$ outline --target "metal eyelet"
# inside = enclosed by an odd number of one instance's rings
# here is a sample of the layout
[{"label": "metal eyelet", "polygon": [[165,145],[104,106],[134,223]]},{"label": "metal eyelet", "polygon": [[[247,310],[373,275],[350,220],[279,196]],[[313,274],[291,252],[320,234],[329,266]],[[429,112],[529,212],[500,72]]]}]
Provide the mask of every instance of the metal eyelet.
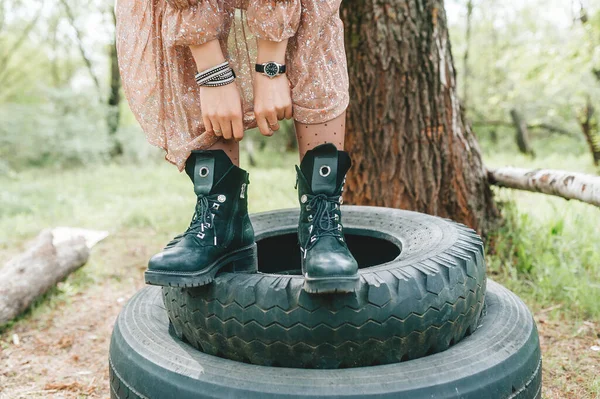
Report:
[{"label": "metal eyelet", "polygon": [[198,233],[197,236],[198,238],[203,239],[205,236],[205,234],[203,233]]},{"label": "metal eyelet", "polygon": [[310,241],[311,242],[317,241],[316,240],[317,237],[315,236],[311,236]]},{"label": "metal eyelet", "polygon": [[339,201],[338,201],[340,205],[343,204],[343,198],[341,195],[339,198]]},{"label": "metal eyelet", "polygon": [[221,194],[221,195],[218,196],[217,199],[220,203],[224,203],[226,200],[226,196]]},{"label": "metal eyelet", "polygon": [[307,205],[306,208],[307,211],[310,211],[312,209],[310,205]]},{"label": "metal eyelet", "polygon": [[338,231],[340,231],[341,233],[342,229],[342,225],[340,225],[342,224],[338,225]]},{"label": "metal eyelet", "polygon": [[313,229],[313,225],[310,225],[309,228],[309,234],[312,233]]},{"label": "metal eyelet", "polygon": [[319,174],[323,177],[327,177],[331,173],[331,169],[330,166],[326,165],[322,165],[319,170]]},{"label": "metal eyelet", "polygon": [[213,203],[213,204],[212,208],[216,210],[218,210],[220,205],[217,203]]},{"label": "metal eyelet", "polygon": [[340,220],[340,216],[337,214],[335,214],[334,217],[334,219],[336,222]]},{"label": "metal eyelet", "polygon": [[209,168],[204,166],[205,167],[201,167],[199,171],[199,176],[203,178],[208,176],[210,171]]},{"label": "metal eyelet", "polygon": [[313,220],[313,215],[311,214],[310,216],[309,214],[307,218],[309,222],[312,222]]},{"label": "metal eyelet", "polygon": [[308,199],[307,196],[308,195],[302,195],[300,200],[302,204],[303,203],[306,203]]}]

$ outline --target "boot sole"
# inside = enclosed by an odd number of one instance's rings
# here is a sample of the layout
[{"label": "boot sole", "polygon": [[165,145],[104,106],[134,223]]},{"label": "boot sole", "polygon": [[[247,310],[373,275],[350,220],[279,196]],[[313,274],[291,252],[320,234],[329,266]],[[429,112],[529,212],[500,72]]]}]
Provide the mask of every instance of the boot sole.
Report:
[{"label": "boot sole", "polygon": [[305,276],[303,288],[307,293],[318,294],[348,293],[353,293],[357,291],[359,287],[359,276],[338,277],[309,278]]},{"label": "boot sole", "polygon": [[197,272],[181,272],[157,271],[147,270],[144,275],[146,284],[153,285],[175,287],[196,287],[206,285],[212,282],[219,271],[227,267],[228,271],[236,273],[256,273],[258,269],[257,264],[257,248],[256,243],[252,245],[238,249],[229,253],[218,259],[210,265]]}]

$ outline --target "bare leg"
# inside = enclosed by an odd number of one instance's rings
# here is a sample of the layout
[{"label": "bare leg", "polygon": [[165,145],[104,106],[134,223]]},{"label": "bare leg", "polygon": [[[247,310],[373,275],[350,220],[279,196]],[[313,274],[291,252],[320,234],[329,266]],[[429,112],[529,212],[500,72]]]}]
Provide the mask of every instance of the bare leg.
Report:
[{"label": "bare leg", "polygon": [[344,149],[345,128],[346,112],[344,111],[341,115],[327,122],[318,124],[303,124],[295,121],[296,134],[299,146],[300,161],[302,160],[306,152],[321,144],[328,143],[334,144],[339,151]]},{"label": "bare leg", "polygon": [[233,139],[227,140],[222,138],[216,143],[210,147],[210,150],[223,150],[228,156],[234,165],[239,166],[239,143]]}]

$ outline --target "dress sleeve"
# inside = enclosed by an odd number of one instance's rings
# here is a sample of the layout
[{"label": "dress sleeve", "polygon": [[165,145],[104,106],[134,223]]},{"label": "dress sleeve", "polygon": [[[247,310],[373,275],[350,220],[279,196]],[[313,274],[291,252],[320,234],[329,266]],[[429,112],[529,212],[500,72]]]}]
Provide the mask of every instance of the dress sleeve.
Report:
[{"label": "dress sleeve", "polygon": [[218,38],[225,33],[230,15],[224,8],[221,1],[217,0],[166,0],[167,3],[163,22],[163,33],[165,42],[167,46],[179,45],[182,46],[199,45]]},{"label": "dress sleeve", "polygon": [[301,15],[301,0],[250,0],[247,10],[247,20],[250,31],[258,38],[266,40],[279,42],[295,35],[300,23]]}]

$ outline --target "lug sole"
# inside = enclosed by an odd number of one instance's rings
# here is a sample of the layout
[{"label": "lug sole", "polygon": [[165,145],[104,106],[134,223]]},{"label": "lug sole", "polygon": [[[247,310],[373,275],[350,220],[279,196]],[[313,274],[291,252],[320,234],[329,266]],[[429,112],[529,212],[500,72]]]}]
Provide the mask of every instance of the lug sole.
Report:
[{"label": "lug sole", "polygon": [[160,271],[147,270],[144,275],[146,284],[151,285],[175,287],[196,287],[209,284],[214,280],[217,273],[223,269],[236,273],[256,273],[258,269],[257,254],[257,247],[255,243],[250,246],[244,247],[231,252],[218,259],[210,265],[196,272],[182,272]]},{"label": "lug sole", "polygon": [[338,277],[310,278],[305,277],[303,288],[307,293],[316,294],[352,293],[356,292],[359,287],[359,276]]}]

